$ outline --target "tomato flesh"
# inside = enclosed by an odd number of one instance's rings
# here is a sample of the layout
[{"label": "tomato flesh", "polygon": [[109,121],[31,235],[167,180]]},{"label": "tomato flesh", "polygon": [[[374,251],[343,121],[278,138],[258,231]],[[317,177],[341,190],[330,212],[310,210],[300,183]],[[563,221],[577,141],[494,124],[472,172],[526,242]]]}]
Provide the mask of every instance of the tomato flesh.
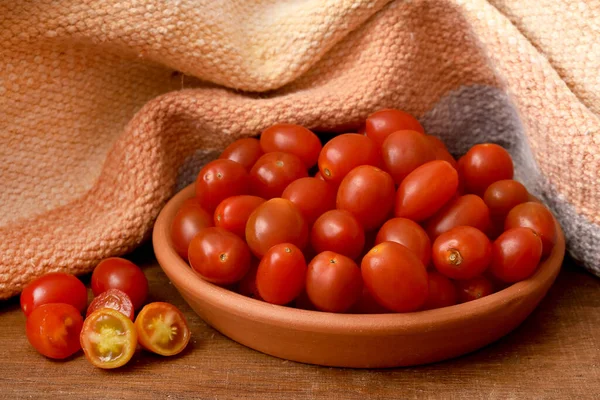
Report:
[{"label": "tomato flesh", "polygon": [[163,356],[173,356],[183,351],[188,344],[191,336],[190,330],[184,315],[179,309],[171,304],[162,302],[155,302],[146,305],[140,312],[135,321],[135,327],[139,342],[143,348],[150,351]]},{"label": "tomato flesh", "polygon": [[48,358],[57,359],[64,359],[76,353],[80,348],[79,337],[83,324],[83,320],[79,311],[70,304],[60,303],[50,303],[41,305],[33,310],[28,317],[26,324],[26,332],[27,338],[31,345],[40,353]]}]

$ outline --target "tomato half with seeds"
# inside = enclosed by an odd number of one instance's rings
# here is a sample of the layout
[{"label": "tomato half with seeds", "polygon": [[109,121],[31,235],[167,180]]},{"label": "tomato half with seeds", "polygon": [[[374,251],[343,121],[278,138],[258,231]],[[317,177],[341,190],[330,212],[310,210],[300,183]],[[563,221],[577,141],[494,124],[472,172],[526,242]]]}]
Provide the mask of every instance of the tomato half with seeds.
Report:
[{"label": "tomato half with seeds", "polygon": [[425,228],[430,238],[434,240],[441,234],[457,226],[471,226],[487,233],[491,225],[490,213],[488,208],[484,201],[478,195],[468,194],[450,201],[434,215],[426,221]]},{"label": "tomato half with seeds", "polygon": [[483,273],[487,268],[491,261],[492,247],[490,241],[484,233],[477,229],[469,226],[458,226],[440,235],[434,242],[432,248],[432,259],[437,270],[444,275],[450,278],[460,280],[470,279]]},{"label": "tomato half with seeds", "polygon": [[479,276],[466,280],[457,281],[456,284],[460,303],[463,303],[475,300],[490,295],[494,292],[494,288],[492,282],[484,276]]},{"label": "tomato half with seeds", "polygon": [[348,133],[337,136],[330,140],[323,148],[319,156],[318,163],[319,169],[324,179],[335,184],[339,184],[350,171],[358,166],[365,165],[380,166],[381,162],[381,158],[378,147],[369,137],[357,134],[352,134]]},{"label": "tomato half with seeds", "polygon": [[92,292],[96,296],[110,289],[118,289],[126,293],[130,298],[135,309],[138,309],[145,303],[148,292],[148,282],[143,272],[137,265],[130,261],[119,257],[112,257],[103,260],[97,265],[92,274],[91,281]]},{"label": "tomato half with seeds", "polygon": [[241,164],[248,172],[256,162],[263,154],[259,140],[255,138],[243,138],[237,140],[226,147],[219,157],[221,159],[227,159]]},{"label": "tomato half with seeds", "polygon": [[86,316],[88,316],[98,309],[107,308],[116,310],[122,313],[132,320],[134,319],[134,309],[132,301],[126,293],[118,289],[109,289],[94,298],[87,309]]},{"label": "tomato half with seeds", "polygon": [[58,303],[50,303],[41,305],[33,310],[27,318],[26,327],[26,332],[27,338],[31,345],[40,353],[48,358],[59,359],[63,359],[68,357],[77,352],[81,347],[79,341],[79,336],[82,328],[83,322],[80,311],[70,304]]},{"label": "tomato half with seeds", "polygon": [[173,242],[173,246],[179,255],[186,261],[188,257],[188,250],[189,244],[192,238],[203,229],[207,227],[213,226],[213,219],[210,213],[204,210],[196,198],[192,198],[186,200],[181,206],[174,217],[171,229],[171,237]]},{"label": "tomato half with seeds", "polygon": [[372,114],[367,118],[365,127],[366,135],[372,139],[379,146],[381,146],[385,139],[392,133],[401,130],[413,130],[421,133],[425,133],[423,128],[417,119],[408,113],[397,109],[383,109]]},{"label": "tomato half with seeds", "polygon": [[225,229],[237,235],[242,238],[245,238],[245,228],[249,217],[254,210],[260,205],[265,202],[265,199],[257,196],[245,195],[240,195],[227,198],[220,203],[217,207],[214,214],[214,222],[215,226]]},{"label": "tomato half with seeds", "polygon": [[86,318],[84,322],[80,337],[80,342],[86,357],[90,363],[99,368],[106,369],[111,369],[120,367],[126,364],[134,355],[138,340],[136,329],[132,321],[126,316],[119,311],[107,308],[103,308],[95,311]]},{"label": "tomato half with seeds", "polygon": [[301,178],[309,176],[307,170],[300,158],[293,154],[277,152],[263,154],[252,168],[250,172],[250,187],[253,194],[266,199],[280,197],[286,187],[295,180]]},{"label": "tomato half with seeds", "polygon": [[37,278],[26,285],[21,294],[20,299],[21,308],[26,316],[30,315],[34,309],[44,304],[55,303],[63,303],[70,304],[82,313],[87,305],[87,291],[83,283],[76,277],[70,274],[59,272],[54,273],[48,273]]},{"label": "tomato half with seeds", "polygon": [[302,160],[306,168],[309,168],[316,164],[320,152],[322,147],[320,140],[313,132],[303,126],[292,124],[276,124],[264,130],[260,137],[260,142],[262,150],[266,153],[279,151],[296,155]]},{"label": "tomato half with seeds", "polygon": [[205,165],[199,172],[196,182],[196,197],[201,206],[210,213],[213,213],[218,204],[225,199],[232,196],[247,194],[249,193],[249,175],[243,165],[228,159],[217,159]]},{"label": "tomato half with seeds", "polygon": [[135,321],[135,327],[140,345],[145,349],[154,353],[164,356],[173,356],[183,351],[189,343],[191,333],[185,317],[179,309],[171,304],[163,302],[154,302],[146,305],[139,313]]},{"label": "tomato half with seeds", "polygon": [[551,212],[542,204],[535,202],[526,202],[515,206],[508,214],[505,220],[504,227],[505,231],[517,227],[523,227],[530,228],[540,236],[543,244],[542,258],[548,256],[551,252],[557,240],[557,233],[554,218]]}]

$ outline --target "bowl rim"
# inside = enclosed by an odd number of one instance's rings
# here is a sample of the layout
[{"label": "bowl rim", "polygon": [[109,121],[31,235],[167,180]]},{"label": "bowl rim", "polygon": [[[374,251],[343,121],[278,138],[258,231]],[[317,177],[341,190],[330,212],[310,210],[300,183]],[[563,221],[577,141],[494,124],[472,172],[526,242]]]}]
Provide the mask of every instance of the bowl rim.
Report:
[{"label": "bowl rim", "polygon": [[430,330],[435,325],[445,326],[457,320],[476,319],[497,309],[518,301],[546,285],[550,281],[555,279],[561,267],[565,249],[564,236],[559,224],[555,221],[557,228],[557,241],[550,256],[541,263],[534,275],[495,293],[477,300],[442,308],[405,313],[367,314],[343,314],[299,309],[271,304],[245,296],[203,280],[179,255],[173,247],[170,232],[170,228],[175,214],[183,202],[195,195],[195,186],[191,184],[172,197],[161,211],[154,226],[152,237],[155,254],[160,266],[179,291],[193,294],[212,306],[224,310],[234,315],[281,327],[292,327],[296,330],[329,333],[351,332],[356,335],[386,335],[393,331],[397,334],[401,331]]}]

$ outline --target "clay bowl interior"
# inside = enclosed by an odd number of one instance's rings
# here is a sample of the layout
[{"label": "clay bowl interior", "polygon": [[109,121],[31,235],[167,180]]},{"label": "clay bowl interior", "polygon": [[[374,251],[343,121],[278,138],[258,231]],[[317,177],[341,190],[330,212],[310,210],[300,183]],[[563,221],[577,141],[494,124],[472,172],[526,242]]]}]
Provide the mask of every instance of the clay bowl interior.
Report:
[{"label": "clay bowl interior", "polygon": [[478,349],[502,337],[514,329],[534,310],[554,281],[561,267],[565,249],[564,236],[558,225],[558,239],[550,257],[543,262],[533,276],[489,296],[470,302],[440,309],[401,314],[378,314],[370,315],[325,313],[273,305],[240,295],[202,280],[174,250],[170,235],[170,228],[174,215],[184,200],[194,196],[194,188],[192,184],[172,198],[160,213],[153,231],[154,250],[161,267],[183,297],[200,317],[223,334],[244,345],[270,355],[299,362],[329,366],[366,368],[408,366],[434,362],[458,356]]}]

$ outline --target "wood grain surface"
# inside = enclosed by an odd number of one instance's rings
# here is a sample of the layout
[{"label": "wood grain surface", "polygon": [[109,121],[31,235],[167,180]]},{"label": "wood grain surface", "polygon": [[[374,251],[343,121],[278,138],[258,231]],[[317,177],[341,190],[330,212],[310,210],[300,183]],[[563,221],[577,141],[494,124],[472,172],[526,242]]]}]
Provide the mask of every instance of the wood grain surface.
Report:
[{"label": "wood grain surface", "polygon": [[568,258],[556,283],[534,313],[515,331],[499,341],[474,353],[449,361],[420,367],[378,370],[367,370],[332,368],[300,364],[265,355],[233,342],[208,326],[190,309],[167,279],[153,257],[151,246],[145,245],[129,257],[142,266],[150,282],[151,301],[167,301],[179,306],[187,316],[193,335],[190,345],[179,357],[166,358],[139,351],[128,365],[118,370],[106,371],[97,369],[87,362],[81,352],[66,361],[51,361],[36,353],[25,338],[25,321],[16,298],[0,303],[0,398],[139,399],[352,399],[405,399],[422,398],[465,399],[600,399],[600,280],[574,266]]}]

